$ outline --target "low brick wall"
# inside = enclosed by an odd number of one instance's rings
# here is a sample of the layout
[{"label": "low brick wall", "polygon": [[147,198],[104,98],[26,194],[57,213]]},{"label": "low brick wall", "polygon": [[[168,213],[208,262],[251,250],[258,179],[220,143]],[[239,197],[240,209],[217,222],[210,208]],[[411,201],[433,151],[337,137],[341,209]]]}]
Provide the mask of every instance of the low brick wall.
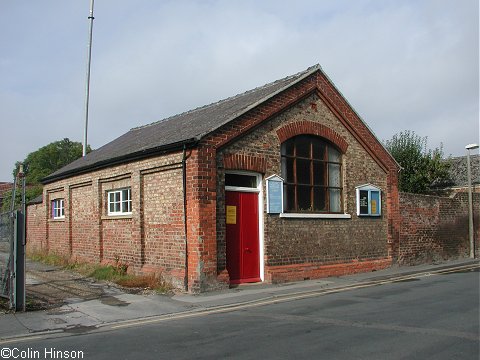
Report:
[{"label": "low brick wall", "polygon": [[371,272],[387,268],[391,266],[392,262],[392,258],[387,258],[383,259],[375,259],[358,261],[358,260],[346,263],[341,263],[324,265],[318,264],[287,265],[283,266],[268,266],[265,270],[265,281],[272,283],[281,283],[293,281],[299,281],[322,278],[334,276],[341,276],[364,272]]},{"label": "low brick wall", "polygon": [[[398,264],[403,265],[411,265],[441,261],[452,259],[469,257],[470,249],[468,230],[468,193],[460,192],[447,197],[400,193],[400,234],[398,254]],[[476,252],[478,257],[480,228],[479,224],[480,202],[480,194],[474,194],[474,235]]]}]

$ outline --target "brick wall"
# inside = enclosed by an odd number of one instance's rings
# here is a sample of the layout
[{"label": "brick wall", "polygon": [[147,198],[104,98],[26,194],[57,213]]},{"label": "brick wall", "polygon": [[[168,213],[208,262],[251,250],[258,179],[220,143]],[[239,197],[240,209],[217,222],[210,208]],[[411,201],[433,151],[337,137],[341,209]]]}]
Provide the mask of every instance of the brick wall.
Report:
[{"label": "brick wall", "polygon": [[[182,172],[181,168],[182,152],[152,158],[104,169],[58,181],[44,186],[43,203],[28,206],[27,225],[27,246],[29,250],[44,250],[84,261],[108,263],[120,262],[126,264],[131,272],[155,272],[160,273],[179,287],[183,286],[184,280],[185,243],[183,221]],[[132,196],[132,214],[125,216],[109,216],[107,209],[107,192],[110,190],[130,187]],[[65,202],[65,218],[56,220],[51,218],[51,200],[62,197]]]},{"label": "brick wall", "polygon": [[[366,262],[364,270],[384,267],[391,263],[388,240],[388,213],[386,203],[387,173],[351,134],[319,97],[315,92],[286,111],[256,127],[254,131],[240,139],[225,146],[218,152],[217,217],[217,233],[218,269],[219,273],[226,267],[224,177],[226,169],[255,171],[263,173],[264,178],[274,174],[281,175],[280,152],[281,142],[292,136],[299,134],[312,134],[322,136],[333,142],[345,152],[343,156],[343,199],[345,212],[352,215],[352,219],[295,219],[266,214],[266,208],[264,210],[265,273],[267,281],[279,281],[324,276],[342,271],[348,273],[355,270],[360,271],[362,265],[357,262]],[[381,188],[383,193],[381,218],[360,218],[356,216],[355,187],[366,183],[371,183]],[[355,266],[338,267],[335,271],[327,271],[322,266],[345,263],[356,262]],[[371,262],[379,259],[387,259],[386,262]],[[264,187],[263,194],[266,207],[266,191]]]},{"label": "brick wall", "polygon": [[27,248],[31,251],[38,251],[40,252],[48,249],[46,241],[46,216],[44,204],[40,203],[41,204],[32,204],[27,207],[26,226],[26,238]]},{"label": "brick wall", "polygon": [[175,273],[171,280],[176,280],[176,286],[183,287],[183,281],[185,261],[185,250],[183,212],[182,169],[178,166],[167,171],[156,172],[144,175],[142,183],[143,189],[143,195],[142,202],[144,209],[142,222],[144,226],[143,234],[144,240],[144,270],[151,270],[160,269],[164,273]]},{"label": "brick wall", "polygon": [[[410,265],[455,259],[469,256],[470,248],[468,230],[468,193],[455,193],[450,197],[445,197],[400,193],[400,208],[401,220],[400,233],[399,256],[398,260],[400,264]],[[480,228],[479,224],[480,200],[480,194],[474,194],[474,215],[476,251],[478,256]]]},{"label": "brick wall", "polygon": [[92,188],[92,182],[71,188],[70,197],[70,203],[67,207],[69,212],[70,226],[70,236],[68,240],[70,244],[71,253],[73,257],[80,260],[101,259],[100,246],[98,239],[98,234],[99,230],[97,220],[98,213],[95,210],[94,192]]}]

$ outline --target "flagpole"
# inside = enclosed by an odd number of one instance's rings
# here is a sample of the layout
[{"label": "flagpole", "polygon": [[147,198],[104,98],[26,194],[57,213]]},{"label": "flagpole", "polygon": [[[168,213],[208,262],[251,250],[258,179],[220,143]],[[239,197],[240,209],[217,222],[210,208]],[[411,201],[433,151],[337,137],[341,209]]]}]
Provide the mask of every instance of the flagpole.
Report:
[{"label": "flagpole", "polygon": [[94,1],[95,0],[91,0],[90,5],[90,10],[88,20],[89,18],[89,32],[88,36],[87,57],[86,84],[85,91],[85,122],[83,144],[83,156],[85,156],[87,151],[87,140],[88,128],[89,106],[90,79],[91,58],[92,44],[93,23],[94,17],[93,15]]}]

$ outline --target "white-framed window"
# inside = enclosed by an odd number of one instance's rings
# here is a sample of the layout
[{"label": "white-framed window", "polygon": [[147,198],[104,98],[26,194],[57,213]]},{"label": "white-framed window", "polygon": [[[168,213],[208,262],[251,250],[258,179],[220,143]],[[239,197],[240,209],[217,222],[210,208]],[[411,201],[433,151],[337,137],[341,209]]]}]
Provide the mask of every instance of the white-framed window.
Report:
[{"label": "white-framed window", "polygon": [[53,199],[51,203],[51,217],[54,219],[61,219],[65,218],[64,205],[64,199]]},{"label": "white-framed window", "polygon": [[357,216],[381,216],[381,189],[369,184],[356,187]]},{"label": "white-framed window", "polygon": [[129,187],[124,189],[110,191],[107,193],[108,201],[108,215],[126,215],[131,214],[132,210],[131,190]]}]

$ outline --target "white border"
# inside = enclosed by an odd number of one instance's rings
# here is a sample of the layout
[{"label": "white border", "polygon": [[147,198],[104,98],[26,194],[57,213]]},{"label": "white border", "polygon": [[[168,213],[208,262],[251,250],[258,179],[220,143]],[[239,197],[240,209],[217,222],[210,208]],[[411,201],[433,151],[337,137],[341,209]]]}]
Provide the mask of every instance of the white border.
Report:
[{"label": "white border", "polygon": [[128,212],[121,212],[123,211],[115,212],[110,212],[110,194],[116,192],[120,192],[121,195],[120,202],[121,205],[123,201],[124,202],[122,194],[123,190],[130,190],[130,194],[131,208],[133,208],[132,192],[131,187],[125,187],[123,188],[108,190],[107,193],[107,215],[110,217],[115,217],[132,215],[132,211]]},{"label": "white border", "polygon": [[[51,201],[51,205],[53,209],[53,213],[52,219],[57,220],[61,219],[65,219],[65,199],[63,198],[57,198],[52,200]],[[62,209],[63,215],[57,216],[55,215],[56,211],[55,210],[58,209]],[[58,201],[60,202],[62,206],[60,207],[55,207],[55,203]]]},{"label": "white border", "polygon": [[[382,213],[382,189],[373,185],[369,183],[364,185],[356,186],[355,189],[355,195],[356,202],[357,216],[362,217],[381,217]],[[368,191],[368,208],[369,214],[360,214],[360,203],[359,198],[361,189],[363,191]],[[371,214],[371,191],[378,191],[379,193],[379,199],[378,210],[379,210],[378,214]]]},{"label": "white border", "polygon": [[234,170],[230,171],[225,170],[225,174],[235,174],[244,175],[255,176],[257,180],[257,188],[252,188],[229,186],[225,186],[225,191],[248,192],[258,193],[258,212],[259,216],[258,223],[259,246],[260,278],[263,283],[264,279],[264,210],[263,191],[263,187],[262,176],[260,173],[245,171]]},{"label": "white border", "polygon": [[309,213],[282,213],[278,215],[282,218],[301,218],[322,219],[351,219],[351,215],[349,214],[331,214]]},{"label": "white border", "polygon": [[[265,179],[266,197],[267,206],[266,207],[266,213],[269,214],[282,214],[284,211],[284,199],[283,186],[284,180],[285,179],[275,174],[270,176]],[[281,184],[281,211],[279,212],[270,212],[270,205],[269,188],[268,184],[271,182],[280,182]]]}]

